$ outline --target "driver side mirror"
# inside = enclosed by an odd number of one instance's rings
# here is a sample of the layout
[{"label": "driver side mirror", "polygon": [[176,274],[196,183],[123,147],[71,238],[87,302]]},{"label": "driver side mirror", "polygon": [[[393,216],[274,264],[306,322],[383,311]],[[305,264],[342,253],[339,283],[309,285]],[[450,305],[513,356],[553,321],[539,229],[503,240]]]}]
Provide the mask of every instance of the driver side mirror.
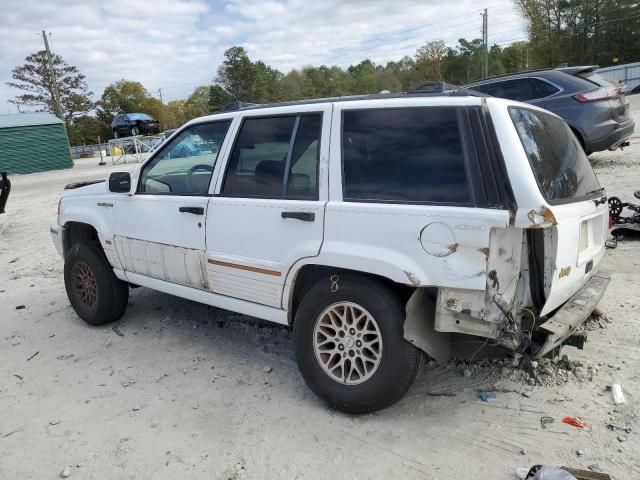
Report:
[{"label": "driver side mirror", "polygon": [[129,193],[131,189],[131,176],[129,172],[113,172],[109,175],[108,182],[108,188],[109,192],[114,193]]}]

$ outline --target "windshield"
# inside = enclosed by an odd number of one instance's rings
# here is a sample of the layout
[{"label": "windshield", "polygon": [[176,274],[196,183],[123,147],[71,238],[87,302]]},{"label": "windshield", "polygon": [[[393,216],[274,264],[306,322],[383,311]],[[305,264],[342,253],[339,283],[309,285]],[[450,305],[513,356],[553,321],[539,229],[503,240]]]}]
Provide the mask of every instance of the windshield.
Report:
[{"label": "windshield", "polygon": [[566,123],[558,117],[545,113],[522,108],[510,108],[509,111],[530,162],[535,177],[541,191],[547,201],[552,204],[597,194],[601,191],[600,185],[594,172],[580,144]]},{"label": "windshield", "polygon": [[128,118],[131,120],[153,120],[149,115],[142,113],[134,113],[132,114],[128,114]]}]

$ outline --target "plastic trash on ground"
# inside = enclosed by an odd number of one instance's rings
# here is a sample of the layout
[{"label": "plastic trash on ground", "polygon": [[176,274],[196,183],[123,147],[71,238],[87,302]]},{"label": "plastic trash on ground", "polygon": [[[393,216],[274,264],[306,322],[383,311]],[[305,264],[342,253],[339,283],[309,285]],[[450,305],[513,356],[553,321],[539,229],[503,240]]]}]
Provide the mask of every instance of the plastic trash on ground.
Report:
[{"label": "plastic trash on ground", "polygon": [[617,383],[615,383],[611,385],[611,389],[614,403],[617,404],[622,404],[626,403],[626,401],[624,395],[622,391],[621,384]]},{"label": "plastic trash on ground", "polygon": [[496,397],[494,393],[492,392],[484,391],[481,390],[477,391],[477,398],[483,401],[488,402],[495,401]]},{"label": "plastic trash on ground", "polygon": [[563,469],[551,466],[535,465],[528,470],[524,468],[518,468],[515,473],[520,480],[577,480],[576,477]]},{"label": "plastic trash on ground", "polygon": [[564,416],[562,420],[562,422],[576,427],[583,428],[587,426],[587,423],[583,421],[578,418],[570,416]]}]

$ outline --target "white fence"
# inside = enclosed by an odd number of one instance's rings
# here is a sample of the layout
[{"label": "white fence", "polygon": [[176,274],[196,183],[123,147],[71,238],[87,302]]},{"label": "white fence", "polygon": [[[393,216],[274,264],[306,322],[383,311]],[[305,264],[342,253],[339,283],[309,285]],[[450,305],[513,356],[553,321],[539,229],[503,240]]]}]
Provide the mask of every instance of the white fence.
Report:
[{"label": "white fence", "polygon": [[627,92],[629,92],[640,86],[640,62],[602,68],[597,71],[609,77],[625,83],[627,88]]},{"label": "white fence", "polygon": [[153,136],[145,136],[127,137],[110,140],[105,143],[70,147],[73,160],[86,156],[95,157],[102,155],[111,157],[112,163],[126,163],[132,159],[137,162],[142,160],[143,154],[149,153],[162,143],[166,138],[164,134]]}]

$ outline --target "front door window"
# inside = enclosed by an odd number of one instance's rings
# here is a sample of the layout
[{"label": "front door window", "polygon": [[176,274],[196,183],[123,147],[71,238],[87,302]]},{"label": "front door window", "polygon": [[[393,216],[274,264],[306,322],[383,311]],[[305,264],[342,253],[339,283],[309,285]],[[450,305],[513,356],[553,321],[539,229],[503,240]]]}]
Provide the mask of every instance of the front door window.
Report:
[{"label": "front door window", "polygon": [[218,122],[195,125],[184,130],[168,144],[162,148],[161,152],[149,163],[143,168],[137,193],[181,195],[207,195],[214,166],[231,121],[227,120]]}]

